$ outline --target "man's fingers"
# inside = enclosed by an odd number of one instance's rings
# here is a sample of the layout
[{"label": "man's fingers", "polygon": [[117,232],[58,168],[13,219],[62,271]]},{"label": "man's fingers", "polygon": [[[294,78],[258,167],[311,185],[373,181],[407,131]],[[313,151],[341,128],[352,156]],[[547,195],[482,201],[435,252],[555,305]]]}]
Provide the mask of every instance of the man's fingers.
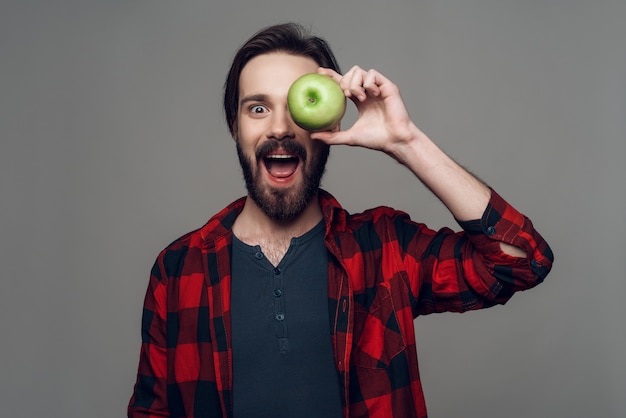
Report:
[{"label": "man's fingers", "polygon": [[331,69],[322,67],[318,68],[318,73],[331,77],[340,85],[346,97],[355,99],[361,102],[365,101],[368,94],[375,97],[379,96],[381,92],[380,87],[385,80],[383,76],[375,70],[371,69],[367,71],[357,66],[353,66],[349,71],[342,75]]},{"label": "man's fingers", "polygon": [[369,70],[366,74],[363,83],[363,87],[366,92],[374,96],[380,96],[380,89],[379,87],[381,83],[381,75],[377,71],[373,70]]},{"label": "man's fingers", "polygon": [[342,75],[333,70],[329,68],[321,67],[319,67],[317,71],[318,75],[319,74],[325,75],[330,77],[338,83],[340,83],[341,79],[342,79]]},{"label": "man's fingers", "polygon": [[352,97],[357,99],[358,101],[363,102],[366,98],[365,89],[363,83],[366,72],[359,67],[358,66],[354,66],[344,75],[340,83],[340,85],[344,91],[347,97]]}]

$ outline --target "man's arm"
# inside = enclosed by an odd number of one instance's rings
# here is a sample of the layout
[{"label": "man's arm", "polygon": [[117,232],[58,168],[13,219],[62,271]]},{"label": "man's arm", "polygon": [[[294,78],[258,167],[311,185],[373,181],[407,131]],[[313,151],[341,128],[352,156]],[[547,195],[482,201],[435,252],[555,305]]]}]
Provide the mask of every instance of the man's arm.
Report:
[{"label": "man's arm", "polygon": [[142,333],[142,341],[137,378],[133,393],[128,406],[127,413],[128,418],[153,418],[170,416],[167,403],[166,375],[167,367],[166,316],[166,289],[163,279],[165,275],[161,256],[155,263],[151,272],[149,284],[144,303],[141,329]]},{"label": "man's arm", "polygon": [[[321,140],[331,145],[341,144],[368,148],[383,151],[411,170],[443,203],[457,220],[462,221],[472,220],[481,218],[490,199],[491,189],[458,164],[444,152],[413,123],[398,89],[396,85],[375,70],[366,71],[358,67],[354,67],[343,76],[330,69],[320,68],[319,72],[335,79],[340,85],[347,97],[352,99],[356,106],[359,114],[357,121],[349,129],[335,132],[321,132],[312,134],[312,138]],[[525,257],[525,251],[505,243],[500,243],[503,252],[518,257]]]}]

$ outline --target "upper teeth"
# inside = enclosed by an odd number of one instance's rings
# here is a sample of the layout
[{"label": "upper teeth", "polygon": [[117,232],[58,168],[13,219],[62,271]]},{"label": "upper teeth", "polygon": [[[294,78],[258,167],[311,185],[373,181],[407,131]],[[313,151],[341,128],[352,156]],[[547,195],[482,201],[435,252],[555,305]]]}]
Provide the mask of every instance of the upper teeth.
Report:
[{"label": "upper teeth", "polygon": [[285,155],[282,154],[278,155],[268,155],[267,158],[280,159],[282,159],[295,158],[291,155]]}]

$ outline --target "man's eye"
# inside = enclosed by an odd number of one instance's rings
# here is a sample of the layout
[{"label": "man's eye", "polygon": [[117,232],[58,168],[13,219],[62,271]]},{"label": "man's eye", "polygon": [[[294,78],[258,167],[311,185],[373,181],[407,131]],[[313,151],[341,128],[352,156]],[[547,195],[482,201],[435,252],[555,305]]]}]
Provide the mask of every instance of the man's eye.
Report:
[{"label": "man's eye", "polygon": [[267,110],[266,109],[264,106],[260,105],[253,105],[250,109],[252,113],[259,114],[263,113]]}]

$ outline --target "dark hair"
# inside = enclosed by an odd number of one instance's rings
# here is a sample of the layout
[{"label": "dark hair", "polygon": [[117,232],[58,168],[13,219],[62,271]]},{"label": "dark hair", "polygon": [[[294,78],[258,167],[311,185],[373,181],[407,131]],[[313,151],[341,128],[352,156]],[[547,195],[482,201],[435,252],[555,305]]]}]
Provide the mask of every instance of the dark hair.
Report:
[{"label": "dark hair", "polygon": [[330,68],[340,73],[339,66],[327,42],[321,38],[313,35],[298,23],[284,23],[264,28],[247,40],[236,53],[224,86],[224,107],[226,122],[232,135],[238,112],[239,88],[239,78],[244,67],[252,58],[267,53],[279,51],[312,58],[320,66]]}]

